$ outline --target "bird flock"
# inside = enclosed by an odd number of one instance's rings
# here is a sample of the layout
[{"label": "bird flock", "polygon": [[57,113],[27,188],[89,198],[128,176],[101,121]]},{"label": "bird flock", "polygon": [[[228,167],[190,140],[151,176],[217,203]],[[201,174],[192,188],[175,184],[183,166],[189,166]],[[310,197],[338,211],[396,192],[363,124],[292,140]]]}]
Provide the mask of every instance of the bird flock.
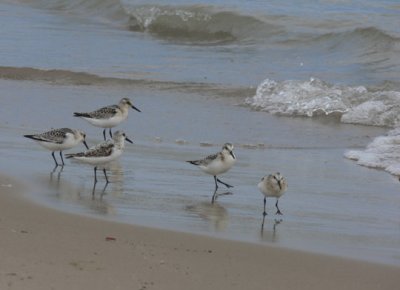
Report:
[{"label": "bird flock", "polygon": [[[113,135],[111,129],[117,126],[122,122],[127,119],[130,107],[135,110],[141,112],[138,108],[133,105],[129,98],[122,98],[118,104],[114,105],[106,106],[91,112],[74,112],[73,116],[81,118],[85,120],[94,126],[103,128],[103,135],[104,141],[94,146],[89,148],[86,142],[86,133],[80,130],[67,128],[54,129],[40,134],[23,135],[25,137],[31,139],[50,151],[55,163],[55,168],[65,165],[62,152],[83,143],[87,150],[76,153],[70,153],[65,155],[66,159],[71,159],[94,166],[94,188],[97,182],[97,172],[98,168],[102,168],[106,181],[106,187],[109,182],[105,166],[122,155],[125,145],[125,141],[133,143],[123,131],[116,131]],[[213,176],[215,184],[215,189],[212,198],[213,204],[217,196],[218,184],[221,184],[228,188],[234,187],[222,181],[217,177],[232,168],[236,161],[236,157],[233,151],[235,147],[230,143],[225,143],[220,152],[201,159],[188,161],[187,162],[198,167],[205,173]],[[267,215],[266,208],[266,201],[267,197],[271,197],[276,198],[275,206],[277,210],[275,214],[282,215],[278,205],[279,199],[285,192],[288,186],[285,177],[278,172],[264,176],[258,184],[258,188],[264,196],[264,207],[263,216]],[[55,156],[55,151],[59,151],[61,163],[58,162]],[[106,130],[109,129],[110,140],[106,138]]]}]

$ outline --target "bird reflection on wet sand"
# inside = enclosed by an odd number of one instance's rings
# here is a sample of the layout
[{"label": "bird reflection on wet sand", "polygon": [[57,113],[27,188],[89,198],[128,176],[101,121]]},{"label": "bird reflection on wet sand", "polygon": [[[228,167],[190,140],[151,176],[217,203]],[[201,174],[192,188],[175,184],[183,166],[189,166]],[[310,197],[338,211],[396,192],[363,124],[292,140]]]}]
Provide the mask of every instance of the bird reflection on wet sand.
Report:
[{"label": "bird reflection on wet sand", "polygon": [[[53,181],[55,173],[56,174],[57,178],[57,185],[59,186],[61,175],[62,171],[63,173],[64,166],[55,166],[51,172],[50,173],[50,185]],[[59,169],[58,172],[57,171],[57,169]],[[57,175],[56,173],[57,172]]]},{"label": "bird reflection on wet sand", "polygon": [[[100,193],[100,198],[102,198],[106,192],[107,187],[108,188],[109,184],[112,184],[112,194],[115,195],[119,195],[123,192],[124,170],[119,161],[115,161],[106,166],[107,171],[109,171],[109,182],[106,182],[104,186],[102,187],[100,191],[100,187],[97,191],[97,192],[101,192]],[[94,183],[92,189],[92,199],[94,199],[96,194],[96,188],[97,184],[98,183]]]},{"label": "bird reflection on wet sand", "polygon": [[[102,199],[104,194],[105,194],[105,191],[108,186],[109,182],[105,183],[105,184],[102,190],[100,195],[100,199]],[[96,187],[96,183],[93,184],[92,193],[92,197],[93,201],[95,199]]]},{"label": "bird reflection on wet sand", "polygon": [[[110,183],[100,187],[92,186],[88,187],[85,181],[84,183],[79,185],[72,181],[71,172],[69,167],[64,170],[65,167],[59,166],[53,169],[50,173],[49,178],[46,178],[47,184],[43,182],[43,176],[38,182],[39,186],[43,187],[45,184],[45,192],[49,192],[49,194],[60,200],[64,200],[70,202],[72,201],[85,208],[90,212],[103,215],[115,214],[115,209],[113,205],[107,202],[107,199],[103,198],[108,192],[114,196],[121,196],[124,190],[124,170],[120,163],[116,161],[109,164],[106,169],[110,171]],[[86,180],[84,177],[82,181]]]},{"label": "bird reflection on wet sand", "polygon": [[214,203],[220,195],[221,196],[227,195],[231,195],[234,193],[230,192],[217,193],[217,191],[215,190],[212,197],[211,202],[211,204],[215,204]]},{"label": "bird reflection on wet sand", "polygon": [[267,240],[271,242],[276,242],[276,235],[278,226],[283,222],[283,219],[276,219],[276,217],[273,221],[272,231],[269,229],[264,230],[265,220],[266,216],[264,215],[263,215],[261,227],[260,235],[263,240]]},{"label": "bird reflection on wet sand", "polygon": [[186,210],[198,216],[202,219],[208,222],[213,226],[215,230],[219,231],[223,231],[227,227],[229,218],[228,211],[222,206],[216,203],[211,205],[209,202],[202,202],[195,205],[186,206]]}]

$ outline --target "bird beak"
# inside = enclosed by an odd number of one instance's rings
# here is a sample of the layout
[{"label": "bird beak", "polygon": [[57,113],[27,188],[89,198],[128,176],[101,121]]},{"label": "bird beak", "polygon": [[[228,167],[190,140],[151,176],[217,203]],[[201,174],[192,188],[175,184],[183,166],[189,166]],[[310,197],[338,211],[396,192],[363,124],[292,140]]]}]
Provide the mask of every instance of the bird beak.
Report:
[{"label": "bird beak", "polygon": [[89,148],[85,140],[83,140],[83,144],[85,145],[86,149],[90,149]]},{"label": "bird beak", "polygon": [[139,112],[141,112],[139,109],[132,105],[131,106],[132,108]]},{"label": "bird beak", "polygon": [[133,142],[127,137],[125,137],[125,140],[133,144]]},{"label": "bird beak", "polygon": [[234,155],[233,151],[230,151],[230,155],[234,158],[232,159],[236,159],[235,155]]},{"label": "bird beak", "polygon": [[281,182],[281,180],[277,180],[278,185],[280,189],[282,189]]}]

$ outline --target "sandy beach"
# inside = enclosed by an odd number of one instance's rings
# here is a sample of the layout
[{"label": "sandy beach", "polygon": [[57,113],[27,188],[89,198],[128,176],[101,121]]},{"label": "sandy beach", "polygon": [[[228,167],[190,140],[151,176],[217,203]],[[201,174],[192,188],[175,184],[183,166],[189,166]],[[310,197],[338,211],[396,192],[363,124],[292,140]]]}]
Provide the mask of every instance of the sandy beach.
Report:
[{"label": "sandy beach", "polygon": [[1,216],[0,221],[0,289],[158,289],[345,289],[396,289],[400,281],[398,267],[356,261],[265,246],[261,246],[182,233],[147,228],[106,221],[64,213],[40,206],[22,198],[20,193],[29,189],[2,175],[0,179],[1,188],[0,205]]},{"label": "sandy beach", "polygon": [[[397,24],[399,7],[395,1],[319,1],[311,5],[306,1],[190,1],[94,0],[52,0],[0,1],[0,21],[2,28],[0,81],[0,289],[138,289],[312,289],[398,289],[400,282],[400,216],[398,136],[400,101],[399,64],[400,31]],[[106,166],[110,183],[106,185],[103,174],[98,175],[100,181],[94,186],[93,167],[67,159],[64,167],[55,167],[51,153],[23,136],[60,128],[81,129],[90,147],[103,140],[102,129],[74,116],[74,112],[86,112],[116,103],[127,96],[141,112],[131,110],[129,118],[113,129],[124,131],[134,143],[126,146],[122,156]],[[219,188],[217,202],[210,203],[214,188],[213,178],[187,162],[217,153],[226,142],[233,143],[237,163],[219,178],[234,188]],[[288,181],[288,189],[279,201],[282,216],[275,215],[275,199],[267,200],[267,216],[263,218],[263,197],[256,186],[262,177],[279,171]],[[85,146],[79,144],[64,154],[84,151]]]}]

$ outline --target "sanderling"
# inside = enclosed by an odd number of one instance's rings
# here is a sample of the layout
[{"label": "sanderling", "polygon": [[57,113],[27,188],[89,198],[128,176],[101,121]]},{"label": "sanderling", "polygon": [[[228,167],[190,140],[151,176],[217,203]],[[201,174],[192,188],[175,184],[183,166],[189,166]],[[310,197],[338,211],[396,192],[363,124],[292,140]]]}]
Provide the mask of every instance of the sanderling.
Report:
[{"label": "sanderling", "polygon": [[66,128],[61,128],[59,129],[54,129],[40,134],[24,135],[24,137],[32,139],[38,142],[42,146],[51,151],[52,151],[52,156],[54,160],[57,168],[59,165],[54,155],[54,151],[60,151],[60,155],[62,163],[61,165],[64,166],[64,162],[62,154],[62,150],[70,149],[82,141],[86,148],[88,148],[86,141],[85,142],[86,135],[83,131],[74,129]]},{"label": "sanderling", "polygon": [[225,185],[227,188],[234,187],[224,182],[217,178],[217,175],[224,173],[230,169],[234,165],[236,158],[233,152],[233,145],[230,143],[225,143],[223,147],[222,146],[222,151],[216,154],[208,156],[204,159],[192,161],[186,161],[199,167],[203,171],[208,174],[212,175],[214,177],[215,185],[215,190],[213,200],[214,202],[214,197],[216,192],[218,188],[218,182]]},{"label": "sanderling", "polygon": [[129,107],[134,109],[139,112],[142,112],[132,104],[129,98],[122,98],[118,105],[112,105],[101,108],[92,112],[84,113],[74,112],[74,117],[80,117],[86,120],[91,124],[97,127],[104,128],[103,133],[104,140],[106,140],[106,128],[110,128],[109,129],[110,138],[112,135],[111,128],[118,125],[128,117]]},{"label": "sanderling", "polygon": [[[68,154],[66,154],[66,158],[72,158],[87,164],[94,165],[94,184],[98,183],[97,182],[97,174],[96,176],[97,166],[104,166],[119,157],[123,152],[125,145],[125,140],[131,143],[133,143],[126,135],[123,131],[116,131],[114,135],[111,140],[104,141],[93,147],[84,152]],[[106,169],[103,167],[104,175],[106,179],[106,184],[110,183],[109,182],[106,172]]]},{"label": "sanderling", "polygon": [[264,211],[263,213],[264,217],[267,213],[266,212],[266,198],[269,197],[276,197],[276,203],[275,205],[277,209],[276,215],[277,214],[281,215],[282,214],[278,206],[278,203],[279,199],[284,193],[287,189],[287,182],[285,178],[278,172],[277,173],[268,175],[269,176],[264,176],[258,184],[258,187],[261,192],[264,196]]}]

